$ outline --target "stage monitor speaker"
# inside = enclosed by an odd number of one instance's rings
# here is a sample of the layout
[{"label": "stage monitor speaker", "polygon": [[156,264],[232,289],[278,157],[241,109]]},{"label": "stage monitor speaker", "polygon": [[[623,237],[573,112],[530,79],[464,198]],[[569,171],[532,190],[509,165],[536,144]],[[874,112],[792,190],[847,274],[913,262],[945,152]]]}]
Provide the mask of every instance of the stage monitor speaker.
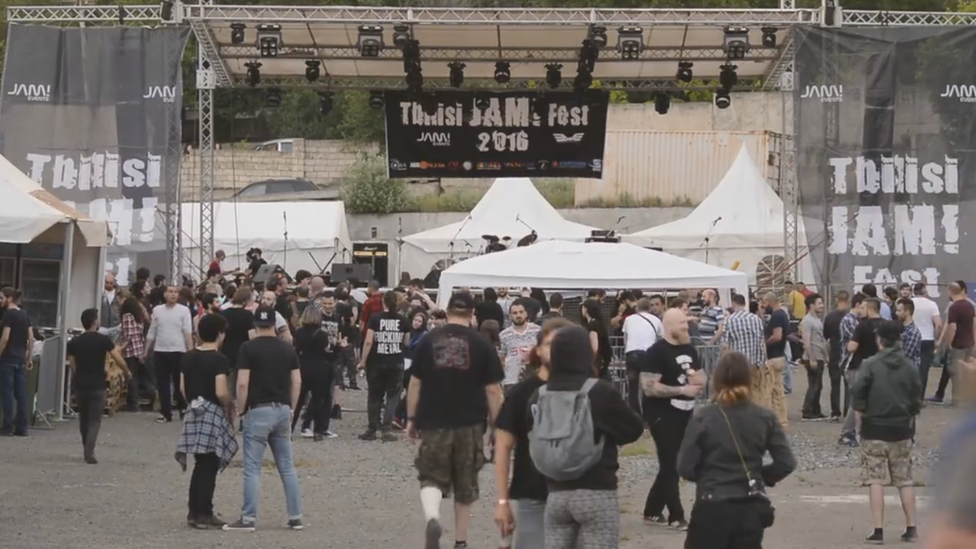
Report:
[{"label": "stage monitor speaker", "polygon": [[337,263],[332,265],[331,278],[331,282],[335,284],[348,281],[354,279],[361,283],[368,283],[372,278],[372,269],[371,265],[365,264],[353,264]]},{"label": "stage monitor speaker", "polygon": [[274,274],[282,273],[286,272],[278,264],[265,264],[260,267],[253,277],[253,284],[258,284],[265,285]]}]

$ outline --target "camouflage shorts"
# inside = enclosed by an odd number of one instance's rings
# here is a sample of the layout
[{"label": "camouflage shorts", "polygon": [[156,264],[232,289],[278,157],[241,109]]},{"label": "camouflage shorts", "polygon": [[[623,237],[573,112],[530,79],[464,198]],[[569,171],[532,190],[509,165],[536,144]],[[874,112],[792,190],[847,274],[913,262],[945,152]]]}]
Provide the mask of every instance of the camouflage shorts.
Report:
[{"label": "camouflage shorts", "polygon": [[445,497],[450,496],[453,488],[454,500],[461,504],[471,504],[479,498],[479,490],[478,475],[485,462],[484,449],[484,425],[452,429],[435,429],[422,431],[420,447],[415,462],[421,487],[435,487],[441,490]]},{"label": "camouflage shorts", "polygon": [[862,440],[860,447],[862,478],[862,482],[865,486],[876,484],[901,488],[913,485],[912,464],[912,440],[889,442],[877,440]]}]

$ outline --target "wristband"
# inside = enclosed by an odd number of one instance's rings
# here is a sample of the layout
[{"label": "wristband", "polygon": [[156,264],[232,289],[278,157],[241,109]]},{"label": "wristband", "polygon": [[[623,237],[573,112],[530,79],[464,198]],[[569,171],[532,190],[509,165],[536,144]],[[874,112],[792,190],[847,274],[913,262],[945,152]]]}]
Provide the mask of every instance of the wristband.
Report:
[{"label": "wristband", "polygon": [[499,504],[497,505],[507,505],[509,504],[509,500],[507,499],[499,499],[497,503]]}]

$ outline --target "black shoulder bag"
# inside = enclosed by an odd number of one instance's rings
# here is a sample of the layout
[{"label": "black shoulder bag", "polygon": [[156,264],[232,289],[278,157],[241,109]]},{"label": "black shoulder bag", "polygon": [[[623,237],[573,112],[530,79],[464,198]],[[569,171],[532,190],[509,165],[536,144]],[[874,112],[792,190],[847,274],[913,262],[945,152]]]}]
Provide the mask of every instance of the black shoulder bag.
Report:
[{"label": "black shoulder bag", "polygon": [[765,491],[763,484],[758,480],[753,478],[746,464],[731,423],[720,405],[717,407],[725,420],[747,479],[748,494],[747,498],[750,502],[754,502],[760,504],[761,522],[764,529],[770,527],[774,524],[775,516],[775,508]]}]

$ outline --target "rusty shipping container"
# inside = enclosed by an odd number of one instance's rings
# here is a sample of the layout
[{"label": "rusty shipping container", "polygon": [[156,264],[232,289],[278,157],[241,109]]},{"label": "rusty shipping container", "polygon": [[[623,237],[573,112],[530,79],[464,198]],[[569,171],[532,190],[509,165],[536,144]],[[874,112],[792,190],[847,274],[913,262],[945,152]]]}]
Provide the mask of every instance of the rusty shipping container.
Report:
[{"label": "rusty shipping container", "polygon": [[744,143],[758,164],[765,167],[768,182],[776,188],[778,184],[780,136],[771,132],[668,132],[637,130],[607,130],[602,179],[580,179],[575,182],[575,202],[577,206],[598,205],[614,205],[629,206],[686,203],[697,204],[713,190],[731,165]]}]

